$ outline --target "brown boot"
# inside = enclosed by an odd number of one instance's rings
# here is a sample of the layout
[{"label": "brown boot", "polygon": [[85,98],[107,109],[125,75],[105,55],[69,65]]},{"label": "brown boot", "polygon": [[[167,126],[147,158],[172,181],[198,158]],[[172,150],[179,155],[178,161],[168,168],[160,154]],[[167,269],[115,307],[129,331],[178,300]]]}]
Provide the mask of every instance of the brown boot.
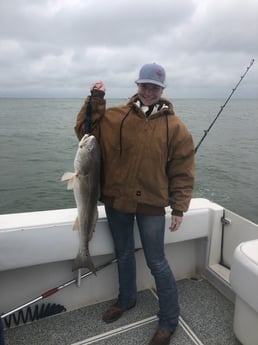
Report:
[{"label": "brown boot", "polygon": [[174,332],[170,332],[160,329],[158,329],[152,338],[148,345],[169,345],[171,337]]},{"label": "brown boot", "polygon": [[102,320],[107,323],[111,323],[119,319],[125,311],[130,309],[134,307],[135,305],[135,304],[130,307],[125,309],[119,306],[118,303],[115,303],[115,304],[109,307],[104,313],[102,317]]}]

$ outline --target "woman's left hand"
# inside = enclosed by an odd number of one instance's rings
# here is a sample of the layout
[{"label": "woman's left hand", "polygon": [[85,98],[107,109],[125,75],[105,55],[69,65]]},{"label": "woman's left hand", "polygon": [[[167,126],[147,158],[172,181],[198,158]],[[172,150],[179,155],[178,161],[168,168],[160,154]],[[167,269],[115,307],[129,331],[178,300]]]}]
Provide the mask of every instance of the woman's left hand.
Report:
[{"label": "woman's left hand", "polygon": [[179,228],[183,220],[183,217],[179,216],[172,215],[171,218],[171,226],[169,228],[171,232],[177,231]]}]

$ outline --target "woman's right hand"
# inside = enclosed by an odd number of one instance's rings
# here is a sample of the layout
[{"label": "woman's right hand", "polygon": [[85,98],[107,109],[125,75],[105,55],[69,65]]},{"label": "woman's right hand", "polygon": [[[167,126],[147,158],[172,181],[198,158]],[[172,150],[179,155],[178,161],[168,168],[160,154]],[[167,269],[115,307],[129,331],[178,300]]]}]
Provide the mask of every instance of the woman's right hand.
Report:
[{"label": "woman's right hand", "polygon": [[94,90],[99,90],[105,92],[105,89],[106,91],[105,85],[103,81],[101,81],[94,83],[91,87],[91,91]]}]

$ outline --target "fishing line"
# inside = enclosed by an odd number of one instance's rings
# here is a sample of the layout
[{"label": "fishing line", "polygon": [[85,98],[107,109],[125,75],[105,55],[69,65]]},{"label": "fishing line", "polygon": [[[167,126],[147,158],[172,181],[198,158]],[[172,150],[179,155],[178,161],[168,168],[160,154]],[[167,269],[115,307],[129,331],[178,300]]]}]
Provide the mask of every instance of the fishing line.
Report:
[{"label": "fishing line", "polygon": [[[204,134],[199,142],[195,148],[195,152],[196,154],[200,146],[220,115],[223,111],[234,93],[248,72],[254,63],[255,59],[252,59],[244,74],[242,75],[240,79],[232,90],[230,94],[222,106],[214,119],[211,123],[207,130],[204,130]],[[220,259],[220,264],[225,267],[229,268],[224,262],[223,258],[224,238],[225,225],[229,224],[227,220],[225,218],[225,209],[223,212],[223,217],[221,218],[222,226],[222,236],[221,240]]]},{"label": "fishing line", "polygon": [[197,151],[207,135],[213,126],[220,115],[223,111],[225,107],[236,90],[250,69],[254,63],[254,61],[256,60],[252,59],[249,65],[246,69],[245,73],[242,75],[240,79],[236,85],[232,90],[230,94],[223,105],[221,107],[215,118],[212,122],[208,128],[209,129],[204,130],[204,134],[199,142],[195,148],[195,153],[197,153]]},{"label": "fishing line", "polygon": [[91,113],[92,109],[91,102],[91,96],[89,102],[90,103],[88,103],[86,111],[85,124],[85,134],[89,134],[91,131],[91,127],[92,123],[91,118]]}]

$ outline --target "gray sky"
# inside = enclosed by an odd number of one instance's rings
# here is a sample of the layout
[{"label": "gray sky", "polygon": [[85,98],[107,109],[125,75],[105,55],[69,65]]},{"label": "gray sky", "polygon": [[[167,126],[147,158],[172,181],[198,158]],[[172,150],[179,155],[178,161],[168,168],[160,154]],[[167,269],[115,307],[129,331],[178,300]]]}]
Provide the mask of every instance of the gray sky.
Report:
[{"label": "gray sky", "polygon": [[[0,97],[83,97],[87,95],[90,85],[96,81],[103,80],[106,84],[108,97],[130,97],[136,90],[135,82],[140,67],[146,63],[155,62],[163,65],[167,73],[167,88],[164,95],[168,97],[223,97],[227,96],[245,71],[252,58],[257,60],[258,50],[258,0],[95,0],[0,0]],[[258,61],[254,64],[236,92],[235,97],[258,97]]]}]

